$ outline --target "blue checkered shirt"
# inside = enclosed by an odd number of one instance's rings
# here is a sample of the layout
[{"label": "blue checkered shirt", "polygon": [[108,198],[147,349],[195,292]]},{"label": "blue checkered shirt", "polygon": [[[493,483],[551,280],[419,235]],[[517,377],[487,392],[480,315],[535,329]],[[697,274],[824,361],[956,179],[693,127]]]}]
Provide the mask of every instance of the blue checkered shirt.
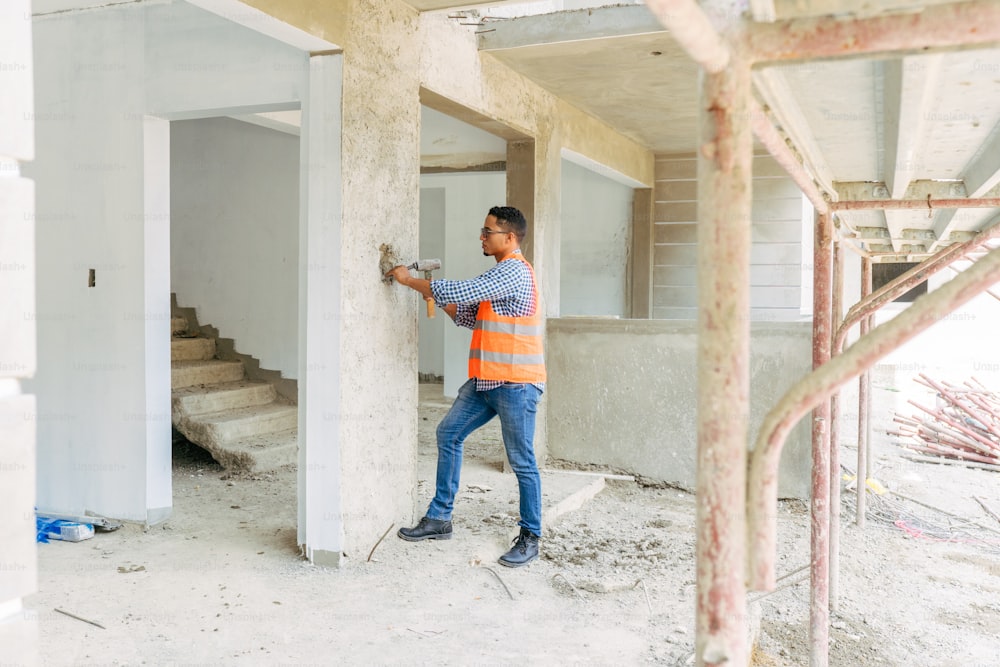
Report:
[{"label": "blue checkered shirt", "polygon": [[[532,315],[537,307],[531,270],[526,263],[511,258],[500,262],[476,278],[469,280],[455,280],[435,279],[429,284],[432,294],[439,308],[449,304],[457,304],[457,311],[454,320],[457,325],[470,329],[474,328],[480,301],[490,301],[494,311],[501,316],[520,317]],[[488,391],[499,386],[505,382],[475,378],[477,391]],[[543,392],[545,383],[531,383]]]}]

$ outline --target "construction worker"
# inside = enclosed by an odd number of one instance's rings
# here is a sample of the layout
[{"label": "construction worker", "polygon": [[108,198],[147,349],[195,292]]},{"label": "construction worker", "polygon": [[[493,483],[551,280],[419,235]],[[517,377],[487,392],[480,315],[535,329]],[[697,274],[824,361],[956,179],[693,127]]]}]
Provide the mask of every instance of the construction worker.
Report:
[{"label": "construction worker", "polygon": [[417,526],[398,530],[399,538],[410,541],[451,538],[454,497],[458,492],[464,440],[474,431],[499,415],[507,458],[517,478],[519,490],[520,532],[511,549],[499,557],[499,564],[517,568],[538,559],[541,530],[541,483],[533,447],[536,410],[546,380],[542,345],[543,322],[539,309],[537,282],[532,268],[519,249],[527,230],[527,222],[518,208],[497,206],[490,209],[480,233],[483,255],[495,257],[496,265],[472,280],[430,280],[412,277],[405,266],[397,266],[387,274],[437,303],[457,324],[474,330],[469,355],[469,379],[460,389],[452,407],[437,428],[438,459],[435,496]]}]

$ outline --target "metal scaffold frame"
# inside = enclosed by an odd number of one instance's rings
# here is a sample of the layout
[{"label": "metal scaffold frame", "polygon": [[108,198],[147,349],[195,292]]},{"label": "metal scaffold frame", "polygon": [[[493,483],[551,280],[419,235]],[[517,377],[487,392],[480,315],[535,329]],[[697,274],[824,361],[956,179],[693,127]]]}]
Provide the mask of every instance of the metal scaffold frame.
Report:
[{"label": "metal scaffold frame", "polygon": [[[995,224],[968,243],[946,248],[874,294],[865,294],[840,322],[841,256],[833,257],[833,217],[839,209],[998,206],[1000,200],[958,199],[916,202],[829,202],[750,93],[750,68],[763,63],[948,49],[1000,43],[1000,5],[984,1],[928,6],[921,13],[843,20],[822,18],[753,23],[740,16],[740,4],[723,0],[647,0],[648,6],[702,70],[698,208],[699,246],[697,557],[696,661],[698,665],[746,665],[749,659],[745,626],[746,586],[766,592],[775,588],[777,475],[779,455],[792,426],[812,410],[812,451],[810,665],[821,667],[828,665],[830,605],[837,600],[830,567],[836,569],[839,514],[831,509],[839,500],[839,462],[830,443],[836,408],[830,403],[838,389],[853,378],[862,377],[877,361],[1000,280],[1000,250],[993,250],[945,285],[919,299],[891,321],[868,331],[867,326],[876,309],[1000,233]],[[752,451],[748,452],[747,417],[749,406],[749,267],[752,146],[747,125],[815,207],[813,371],[796,383],[767,415]],[[865,463],[859,446],[858,480],[859,517],[863,517]],[[863,334],[848,350],[841,352],[848,329],[861,321]],[[870,282],[871,258],[863,257],[863,268]],[[867,430],[867,408],[860,407],[863,426]],[[746,579],[739,574],[746,556]],[[746,513],[733,509],[745,501]],[[749,475],[741,469],[749,457]]]}]

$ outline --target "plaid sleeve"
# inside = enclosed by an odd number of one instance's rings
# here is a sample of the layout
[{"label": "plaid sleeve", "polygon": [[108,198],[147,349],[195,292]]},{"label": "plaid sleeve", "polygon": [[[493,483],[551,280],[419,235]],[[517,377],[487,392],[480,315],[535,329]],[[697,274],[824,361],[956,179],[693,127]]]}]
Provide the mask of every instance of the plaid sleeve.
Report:
[{"label": "plaid sleeve", "polygon": [[497,301],[514,295],[517,291],[527,267],[522,261],[506,260],[497,264],[479,276],[470,280],[456,280],[438,279],[431,281],[430,288],[435,301],[442,304],[476,305],[483,301]]},{"label": "plaid sleeve", "polygon": [[471,329],[474,328],[478,306],[478,305],[459,305],[454,320],[455,324],[459,326]]}]

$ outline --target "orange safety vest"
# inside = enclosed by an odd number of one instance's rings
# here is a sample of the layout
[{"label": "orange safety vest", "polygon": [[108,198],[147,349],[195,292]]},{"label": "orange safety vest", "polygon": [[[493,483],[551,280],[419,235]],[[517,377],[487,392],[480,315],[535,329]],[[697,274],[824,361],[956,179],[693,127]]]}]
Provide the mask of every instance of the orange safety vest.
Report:
[{"label": "orange safety vest", "polygon": [[532,315],[520,317],[510,317],[497,314],[489,301],[481,302],[478,309],[470,347],[468,369],[470,378],[518,383],[538,383],[546,380],[543,352],[543,323],[540,313],[537,284],[531,264],[519,254],[513,254],[502,260],[514,259],[525,262],[531,274],[535,311]]}]

